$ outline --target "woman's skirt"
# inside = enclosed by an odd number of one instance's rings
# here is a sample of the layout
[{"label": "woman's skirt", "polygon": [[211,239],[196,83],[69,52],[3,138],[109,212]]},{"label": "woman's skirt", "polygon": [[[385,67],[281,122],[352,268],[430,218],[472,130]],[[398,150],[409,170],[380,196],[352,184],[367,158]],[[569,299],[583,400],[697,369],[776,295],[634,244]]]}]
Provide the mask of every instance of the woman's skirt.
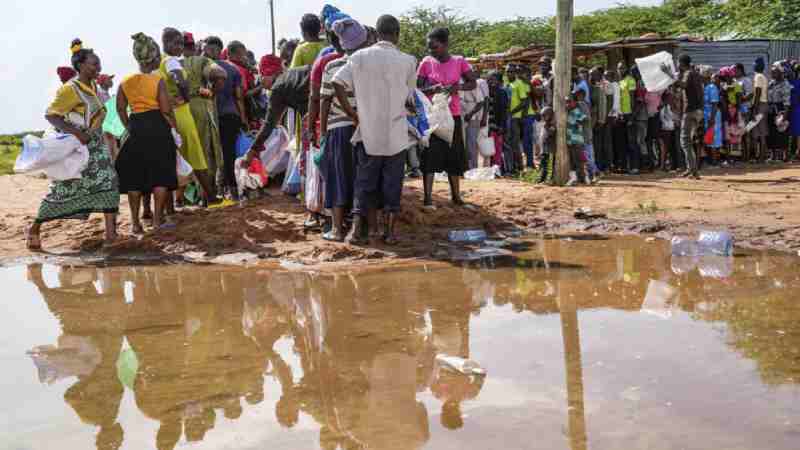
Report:
[{"label": "woman's skirt", "polygon": [[353,207],[356,166],[356,160],[351,140],[355,129],[352,125],[333,129],[328,131],[325,147],[325,151],[320,169],[324,179],[324,190],[325,208],[329,209],[337,207],[348,209]]},{"label": "woman's skirt", "polygon": [[183,142],[179,152],[190,165],[196,171],[208,170],[208,166],[205,154],[191,110],[190,105],[187,103],[175,108],[174,111],[178,133],[180,134]]},{"label": "woman's skirt", "polygon": [[461,117],[454,117],[455,123],[455,128],[453,141],[452,145],[435,135],[431,136],[429,148],[423,150],[421,157],[421,170],[425,175],[445,172],[450,176],[462,177],[467,168],[467,162],[466,149],[464,144],[463,123]]},{"label": "woman's skirt", "polygon": [[138,192],[149,192],[158,187],[175,190],[178,184],[176,170],[177,149],[168,123],[159,110],[130,115],[129,132],[129,137],[125,142],[116,161],[116,169],[119,176],[119,193]]},{"label": "woman's skirt", "polygon": [[89,152],[89,160],[87,166],[81,174],[82,178],[60,181],[53,181],[50,186],[50,191],[42,202],[38,211],[36,222],[40,223],[60,219],[87,219],[91,213],[118,213],[120,198],[118,188],[118,179],[113,167],[110,154],[100,130],[95,130],[90,133],[92,141],[87,145]]},{"label": "woman's skirt", "polygon": [[190,107],[192,114],[204,153],[206,162],[209,170],[215,176],[218,170],[220,170],[224,167],[220,134],[220,130],[215,100],[201,97],[195,97],[190,100]]},{"label": "woman's skirt", "polygon": [[783,132],[779,131],[776,124],[776,121],[778,114],[771,111],[768,116],[769,135],[767,141],[769,150],[787,150],[789,146],[789,140],[790,136],[789,129]]}]

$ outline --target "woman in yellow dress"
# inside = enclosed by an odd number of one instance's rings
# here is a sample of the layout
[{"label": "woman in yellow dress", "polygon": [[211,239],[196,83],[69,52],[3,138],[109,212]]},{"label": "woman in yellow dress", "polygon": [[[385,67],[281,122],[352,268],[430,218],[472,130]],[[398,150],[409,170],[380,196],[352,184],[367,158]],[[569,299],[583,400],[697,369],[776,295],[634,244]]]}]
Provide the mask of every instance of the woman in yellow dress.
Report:
[{"label": "woman in yellow dress", "polygon": [[[193,167],[195,175],[203,190],[203,196],[205,204],[218,202],[213,184],[209,175],[205,152],[192,114],[189,102],[189,87],[183,67],[179,58],[183,55],[184,43],[183,35],[179,30],[172,28],[167,28],[163,30],[162,41],[163,50],[166,54],[160,65],[160,73],[166,83],[168,93],[173,103],[178,132],[182,137],[181,155]],[[181,196],[179,191],[179,201]]]},{"label": "woman in yellow dress", "polygon": [[30,250],[41,250],[41,225],[45,222],[61,219],[87,219],[91,213],[102,213],[105,217],[105,242],[108,246],[117,238],[116,221],[120,199],[117,176],[112,164],[110,153],[103,137],[102,124],[106,114],[104,106],[97,96],[94,81],[101,72],[100,58],[90,49],[83,49],[79,43],[72,47],[72,65],[78,74],[59,89],[54,100],[46,112],[46,120],[58,131],[73,135],[90,150],[88,164],[81,174],[81,178],[52,182],[49,192],[42,202],[35,220],[29,229],[27,245]]}]

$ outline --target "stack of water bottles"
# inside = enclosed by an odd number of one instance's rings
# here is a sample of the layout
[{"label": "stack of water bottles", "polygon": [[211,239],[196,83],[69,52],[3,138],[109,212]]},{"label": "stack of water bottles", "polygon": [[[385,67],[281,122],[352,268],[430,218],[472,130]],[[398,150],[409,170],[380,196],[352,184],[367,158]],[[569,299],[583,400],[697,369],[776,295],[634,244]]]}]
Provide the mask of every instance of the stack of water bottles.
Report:
[{"label": "stack of water bottles", "polygon": [[697,239],[685,236],[674,236],[671,243],[672,253],[672,268],[674,273],[678,275],[686,274],[697,268],[703,277],[712,278],[728,278],[733,271],[734,238],[728,231],[701,231]]}]

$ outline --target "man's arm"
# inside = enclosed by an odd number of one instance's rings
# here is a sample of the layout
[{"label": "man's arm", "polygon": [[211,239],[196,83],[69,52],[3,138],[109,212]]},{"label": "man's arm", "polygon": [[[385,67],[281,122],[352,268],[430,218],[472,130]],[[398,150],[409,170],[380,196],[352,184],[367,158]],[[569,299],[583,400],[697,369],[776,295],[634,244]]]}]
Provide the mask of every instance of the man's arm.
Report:
[{"label": "man's arm", "polygon": [[249,162],[256,156],[257,152],[263,148],[264,144],[280,121],[287,108],[286,103],[279,95],[271,95],[269,102],[269,110],[265,121],[258,132],[252,145],[246,156],[246,160]]},{"label": "man's arm", "polygon": [[234,96],[235,100],[236,108],[239,114],[242,126],[247,127],[249,123],[248,120],[244,103],[244,99],[241,86],[239,86],[234,89]]},{"label": "man's arm", "polygon": [[359,124],[359,119],[357,113],[350,103],[347,97],[346,88],[342,83],[334,79],[333,86],[337,100],[342,108],[346,115],[352,119],[357,128]]}]

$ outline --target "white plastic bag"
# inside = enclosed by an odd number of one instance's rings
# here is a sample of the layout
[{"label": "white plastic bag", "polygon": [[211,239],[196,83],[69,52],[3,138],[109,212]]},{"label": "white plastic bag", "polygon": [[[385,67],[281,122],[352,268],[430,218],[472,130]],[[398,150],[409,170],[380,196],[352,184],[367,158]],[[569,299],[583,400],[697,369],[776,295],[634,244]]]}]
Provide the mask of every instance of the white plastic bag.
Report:
[{"label": "white plastic bag", "polygon": [[464,180],[475,181],[488,181],[495,180],[500,174],[500,170],[499,166],[495,166],[489,167],[483,167],[470,170],[464,173]]},{"label": "white plastic bag", "polygon": [[284,151],[267,163],[265,167],[270,177],[274,177],[275,176],[286,172],[291,158],[291,154],[288,150],[284,150]]},{"label": "white plastic bag", "polygon": [[306,167],[305,194],[306,207],[308,211],[318,213],[322,212],[323,206],[322,179],[319,168],[313,162],[314,156],[321,150],[311,146],[307,159]]},{"label": "white plastic bag", "polygon": [[81,178],[81,172],[87,167],[89,159],[89,152],[87,147],[81,144],[79,140],[71,134],[53,133],[40,138],[29,134],[23,138],[23,148],[15,163],[14,170],[17,174],[41,170],[45,172],[51,180],[60,181]]},{"label": "white plastic bag", "polygon": [[660,52],[644,58],[636,59],[636,63],[646,88],[650,92],[664,91],[672,85],[676,81],[664,73],[661,68],[662,64],[666,64],[672,74],[676,73],[673,57],[669,52]]},{"label": "white plastic bag", "polygon": [[486,158],[492,158],[496,152],[494,139],[489,136],[489,132],[488,127],[485,127],[480,130],[480,133],[478,139],[478,146],[480,155]]},{"label": "white plastic bag", "polygon": [[243,157],[235,160],[235,177],[240,197],[244,194],[246,190],[256,190],[264,187],[264,186],[258,174],[250,173],[246,164],[244,164],[245,158]]},{"label": "white plastic bag", "polygon": [[185,186],[189,184],[192,180],[193,169],[189,163],[184,159],[179,152],[176,159],[176,168],[178,180],[180,186]]},{"label": "white plastic bag", "polygon": [[274,129],[265,143],[265,150],[260,153],[260,158],[270,176],[271,175],[284,172],[288,163],[288,155],[287,151],[289,144],[289,136],[284,127],[280,126]]},{"label": "white plastic bag", "polygon": [[442,93],[434,95],[430,113],[428,117],[429,124],[435,135],[452,145],[455,129],[455,122],[449,107],[449,95]]}]

